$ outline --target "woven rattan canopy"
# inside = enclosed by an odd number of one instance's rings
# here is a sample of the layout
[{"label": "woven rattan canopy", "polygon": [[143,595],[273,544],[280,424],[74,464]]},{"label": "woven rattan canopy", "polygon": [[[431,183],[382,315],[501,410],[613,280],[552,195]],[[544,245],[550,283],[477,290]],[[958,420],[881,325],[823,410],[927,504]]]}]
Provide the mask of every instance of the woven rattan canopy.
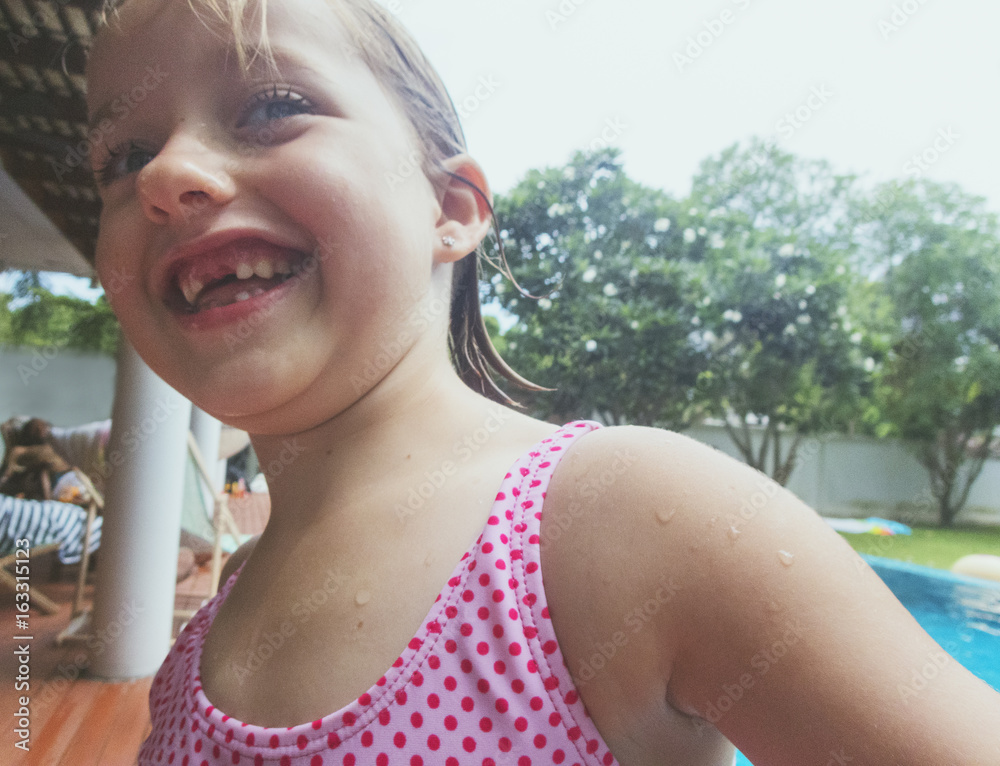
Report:
[{"label": "woven rattan canopy", "polygon": [[100,204],[90,171],[84,75],[86,53],[95,29],[100,0],[0,0],[0,160],[5,171],[81,254],[92,259],[96,237]]}]

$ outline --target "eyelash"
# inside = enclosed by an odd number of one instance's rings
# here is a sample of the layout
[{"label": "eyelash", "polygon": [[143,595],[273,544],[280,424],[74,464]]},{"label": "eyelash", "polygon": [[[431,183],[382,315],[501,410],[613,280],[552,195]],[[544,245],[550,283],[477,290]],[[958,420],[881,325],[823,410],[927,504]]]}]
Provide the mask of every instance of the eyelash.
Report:
[{"label": "eyelash", "polygon": [[134,141],[128,141],[109,148],[107,158],[94,172],[96,180],[99,186],[107,186],[119,177],[117,166],[122,159],[128,157],[133,151],[144,151],[141,146]]},{"label": "eyelash", "polygon": [[292,91],[291,87],[274,85],[269,88],[254,95],[251,100],[251,104],[240,120],[239,127],[243,127],[249,115],[258,107],[262,105],[267,106],[273,104],[285,104],[294,106],[302,109],[298,114],[312,112],[313,106],[308,99]]},{"label": "eyelash", "polygon": [[[314,108],[310,100],[293,92],[291,87],[274,85],[255,94],[251,99],[251,103],[245,111],[237,124],[236,128],[247,128],[250,116],[262,106],[266,107],[275,104],[293,105],[298,111],[293,114],[287,114],[271,119],[265,119],[265,123],[305,113],[311,113]],[[152,156],[156,152],[150,152],[134,141],[127,141],[108,148],[108,156],[94,172],[98,185],[107,186],[122,175],[127,175],[134,171],[119,172],[116,166],[123,160],[131,156],[133,152],[144,152]],[[257,135],[258,139],[264,136]]]}]

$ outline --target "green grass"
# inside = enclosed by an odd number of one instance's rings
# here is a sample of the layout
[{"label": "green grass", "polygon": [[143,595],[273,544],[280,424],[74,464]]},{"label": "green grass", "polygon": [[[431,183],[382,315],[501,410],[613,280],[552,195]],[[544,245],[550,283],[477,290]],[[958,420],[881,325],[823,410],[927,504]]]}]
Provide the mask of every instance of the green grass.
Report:
[{"label": "green grass", "polygon": [[969,554],[979,553],[1000,555],[1000,528],[986,529],[946,529],[913,527],[913,534],[882,537],[865,534],[841,534],[858,553],[874,555],[947,570],[960,558]]}]

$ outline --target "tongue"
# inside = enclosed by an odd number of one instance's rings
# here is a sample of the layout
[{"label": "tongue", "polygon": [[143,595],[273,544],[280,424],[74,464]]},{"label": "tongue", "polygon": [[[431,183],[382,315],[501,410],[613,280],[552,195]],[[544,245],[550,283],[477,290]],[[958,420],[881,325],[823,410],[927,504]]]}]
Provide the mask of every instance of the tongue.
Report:
[{"label": "tongue", "polygon": [[217,284],[207,286],[199,297],[196,307],[198,311],[225,306],[239,301],[244,300],[272,289],[285,281],[284,277],[277,275],[269,279],[264,279],[256,275],[247,279],[238,279],[230,281],[222,281]]}]

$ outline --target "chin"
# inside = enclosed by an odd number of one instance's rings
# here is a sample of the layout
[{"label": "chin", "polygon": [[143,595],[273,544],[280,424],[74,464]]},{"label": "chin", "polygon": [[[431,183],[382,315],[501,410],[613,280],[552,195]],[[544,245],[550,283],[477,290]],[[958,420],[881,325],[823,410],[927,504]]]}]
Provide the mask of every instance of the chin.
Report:
[{"label": "chin", "polygon": [[247,430],[250,422],[266,419],[269,414],[281,408],[282,404],[288,400],[289,395],[282,395],[282,387],[276,385],[266,386],[254,385],[253,381],[243,380],[238,384],[214,387],[199,386],[199,391],[192,392],[191,401],[202,410],[228,425]]},{"label": "chin", "polygon": [[254,373],[241,376],[228,373],[222,378],[215,376],[215,382],[203,378],[189,397],[196,406],[227,425],[257,435],[282,435],[311,429],[336,414],[336,407],[320,401],[315,392],[308,391],[301,377],[291,380],[256,369]]}]

